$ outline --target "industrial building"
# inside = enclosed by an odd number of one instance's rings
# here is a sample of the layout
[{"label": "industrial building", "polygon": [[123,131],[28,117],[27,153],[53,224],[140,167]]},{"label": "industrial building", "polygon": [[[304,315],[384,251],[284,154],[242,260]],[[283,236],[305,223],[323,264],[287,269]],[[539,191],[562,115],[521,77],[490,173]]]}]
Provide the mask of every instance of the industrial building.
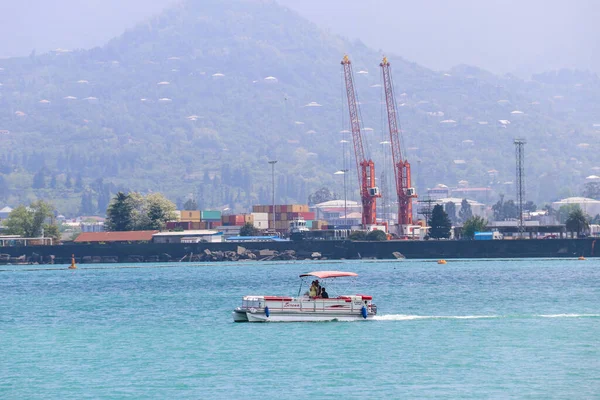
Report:
[{"label": "industrial building", "polygon": [[152,241],[155,243],[199,243],[203,242],[212,243],[223,242],[223,233],[216,230],[192,230],[190,231],[168,232],[157,232],[152,237]]}]

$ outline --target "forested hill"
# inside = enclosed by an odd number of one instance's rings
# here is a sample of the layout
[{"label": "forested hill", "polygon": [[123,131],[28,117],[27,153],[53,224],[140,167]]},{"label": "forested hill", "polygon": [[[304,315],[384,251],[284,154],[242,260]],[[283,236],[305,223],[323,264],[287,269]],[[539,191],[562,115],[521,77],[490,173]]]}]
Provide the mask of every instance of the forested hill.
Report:
[{"label": "forested hill", "polygon": [[[185,2],[138,26],[100,48],[71,51],[60,49],[49,54],[0,60],[0,203],[15,205],[39,197],[52,200],[64,214],[104,212],[110,195],[118,190],[161,191],[176,202],[194,196],[202,208],[224,206],[241,211],[250,204],[270,202],[270,159],[276,159],[277,202],[306,201],[308,194],[324,185],[342,193],[342,180],[332,172],[343,168],[341,139],[352,139],[340,131],[348,128],[340,61],[345,52],[352,58],[366,140],[379,172],[385,169],[391,177],[390,156],[383,159],[381,142],[387,139],[382,111],[379,63],[383,53],[326,33],[295,13],[270,1],[237,1],[206,0]],[[527,82],[510,76],[499,77],[473,67],[459,66],[450,71],[434,72],[390,54],[406,155],[413,164],[414,179],[421,190],[441,182],[451,186],[464,179],[472,186],[492,184],[503,193],[514,178],[513,137],[526,137],[528,199],[546,202],[571,191],[576,193],[585,177],[595,172],[600,130],[600,81],[596,75],[570,71],[542,74]],[[349,178],[349,198],[357,197],[356,176]],[[354,173],[354,157],[347,145],[346,166]]]}]

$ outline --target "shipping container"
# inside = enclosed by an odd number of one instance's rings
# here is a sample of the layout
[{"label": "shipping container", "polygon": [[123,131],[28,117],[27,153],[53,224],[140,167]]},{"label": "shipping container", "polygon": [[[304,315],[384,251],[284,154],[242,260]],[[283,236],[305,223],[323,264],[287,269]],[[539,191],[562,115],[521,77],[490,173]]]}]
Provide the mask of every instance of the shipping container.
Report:
[{"label": "shipping container", "polygon": [[208,210],[206,211],[202,211],[201,214],[201,220],[204,221],[216,221],[220,222],[221,220],[221,211],[212,211]]},{"label": "shipping container", "polygon": [[200,221],[201,219],[201,214],[199,210],[183,210],[181,211],[180,212],[180,221]]},{"label": "shipping container", "polygon": [[199,222],[193,221],[195,222],[191,222],[190,225],[191,230],[200,230],[205,228],[202,228],[202,222],[198,221]]},{"label": "shipping container", "polygon": [[288,212],[308,212],[309,210],[309,209],[308,205],[300,204],[296,204],[288,206]]},{"label": "shipping container", "polygon": [[289,213],[288,214],[288,220],[294,220],[292,219],[301,217],[305,219],[306,220],[314,220],[315,218],[315,213],[313,212],[291,212]]},{"label": "shipping container", "polygon": [[228,216],[228,222],[233,225],[235,225],[241,222],[242,223],[246,222],[245,221],[244,215],[240,215],[232,215]]}]

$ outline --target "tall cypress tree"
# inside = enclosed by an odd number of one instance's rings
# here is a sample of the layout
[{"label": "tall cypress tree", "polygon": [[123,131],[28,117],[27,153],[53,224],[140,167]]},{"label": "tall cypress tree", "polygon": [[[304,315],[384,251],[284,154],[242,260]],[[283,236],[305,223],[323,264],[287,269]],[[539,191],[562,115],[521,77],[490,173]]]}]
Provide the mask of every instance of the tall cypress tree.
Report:
[{"label": "tall cypress tree", "polygon": [[51,176],[50,185],[48,186],[52,189],[56,189],[57,187],[57,178],[56,173],[53,173]]},{"label": "tall cypress tree", "polygon": [[436,239],[445,238],[449,238],[451,229],[451,222],[447,214],[444,210],[442,206],[438,204],[433,208],[431,217],[429,223],[430,227],[429,236]]},{"label": "tall cypress tree", "polygon": [[121,192],[118,192],[111,202],[107,210],[106,229],[109,231],[128,231],[133,229],[133,206],[129,200],[130,196]]},{"label": "tall cypress tree", "polygon": [[81,174],[78,174],[76,178],[75,187],[75,191],[77,192],[81,192],[83,189],[83,180]]},{"label": "tall cypress tree", "polygon": [[466,221],[472,217],[473,216],[472,209],[470,205],[467,200],[468,199],[463,199],[461,203],[461,207],[459,211],[459,217],[460,221],[464,223]]},{"label": "tall cypress tree", "polygon": [[65,186],[67,189],[71,189],[73,185],[72,180],[72,178],[70,174],[67,174],[65,182]]},{"label": "tall cypress tree", "polygon": [[45,176],[45,172],[41,169],[34,175],[33,179],[33,183],[32,187],[35,189],[42,189],[46,187]]},{"label": "tall cypress tree", "polygon": [[0,175],[0,199],[3,199],[8,197],[9,193],[9,187],[3,175]]},{"label": "tall cypress tree", "polygon": [[90,191],[86,191],[82,196],[80,210],[80,214],[83,215],[89,215],[87,216],[94,214],[93,197],[91,192]]}]

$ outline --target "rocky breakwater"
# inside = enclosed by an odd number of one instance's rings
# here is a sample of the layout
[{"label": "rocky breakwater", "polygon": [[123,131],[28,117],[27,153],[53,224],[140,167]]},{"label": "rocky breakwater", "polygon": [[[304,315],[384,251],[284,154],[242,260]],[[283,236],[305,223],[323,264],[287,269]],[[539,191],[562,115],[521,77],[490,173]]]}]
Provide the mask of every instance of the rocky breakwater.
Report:
[{"label": "rocky breakwater", "polygon": [[190,253],[178,261],[199,262],[241,261],[249,260],[252,261],[279,261],[302,260],[306,259],[313,260],[322,260],[327,259],[317,252],[298,252],[294,250],[287,250],[279,251],[267,249],[255,250],[247,249],[239,245],[235,251],[212,251],[208,249],[204,249],[201,253],[197,254]]},{"label": "rocky breakwater", "polygon": [[41,264],[55,264],[55,258],[53,255],[43,256],[33,252],[30,256],[23,255],[17,256],[12,256],[8,254],[0,253],[0,265],[18,265]]},{"label": "rocky breakwater", "polygon": [[[273,250],[269,249],[248,249],[239,245],[235,250],[211,250],[207,248],[199,249],[195,252],[191,252],[181,257],[181,253],[177,256],[173,256],[167,253],[149,254],[106,255],[100,256],[95,255],[75,256],[75,263],[80,264],[121,263],[151,263],[174,262],[222,262],[247,261],[282,261],[305,260],[323,260],[328,259],[319,252],[288,249]],[[27,255],[14,256],[7,254],[0,254],[0,264],[24,265],[39,264],[70,264],[72,257],[56,257],[52,255],[42,255],[34,252]]]}]

